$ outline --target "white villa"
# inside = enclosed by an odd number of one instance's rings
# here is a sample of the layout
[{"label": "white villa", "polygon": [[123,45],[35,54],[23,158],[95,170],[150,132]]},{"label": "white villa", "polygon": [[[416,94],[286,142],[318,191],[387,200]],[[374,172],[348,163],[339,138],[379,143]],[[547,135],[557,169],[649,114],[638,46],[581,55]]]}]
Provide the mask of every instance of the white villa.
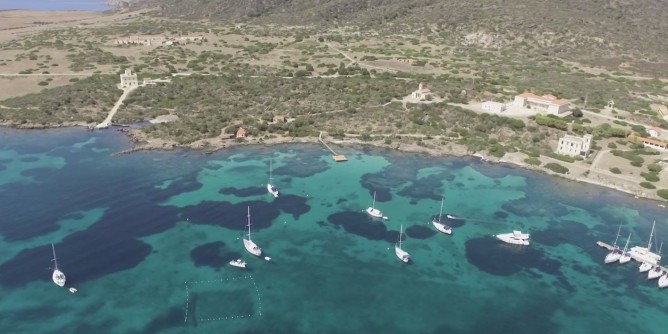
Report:
[{"label": "white villa", "polygon": [[565,155],[574,156],[582,156],[586,158],[589,154],[591,148],[593,135],[587,134],[582,137],[578,137],[571,135],[566,135],[559,139],[559,143],[557,147],[556,153]]},{"label": "white villa", "polygon": [[552,95],[547,95],[539,96],[529,92],[527,92],[515,96],[513,104],[519,107],[525,108],[549,114],[558,115],[567,111],[570,109],[570,105],[569,101],[562,99],[558,99]]},{"label": "white villa", "polygon": [[493,112],[497,112],[499,113],[505,110],[506,110],[506,104],[497,102],[489,101],[482,103],[482,109],[488,111]]},{"label": "white villa", "polygon": [[137,74],[132,72],[130,69],[126,69],[124,73],[120,75],[120,84],[121,88],[124,88],[132,86],[137,86],[138,84]]},{"label": "white villa", "polygon": [[659,128],[653,127],[652,128],[648,128],[647,131],[650,136],[650,137],[657,138],[661,136],[661,131]]},{"label": "white villa", "polygon": [[411,94],[412,98],[422,101],[427,99],[427,95],[428,96],[434,95],[433,94],[430,89],[426,87],[423,83],[419,83],[418,89]]}]

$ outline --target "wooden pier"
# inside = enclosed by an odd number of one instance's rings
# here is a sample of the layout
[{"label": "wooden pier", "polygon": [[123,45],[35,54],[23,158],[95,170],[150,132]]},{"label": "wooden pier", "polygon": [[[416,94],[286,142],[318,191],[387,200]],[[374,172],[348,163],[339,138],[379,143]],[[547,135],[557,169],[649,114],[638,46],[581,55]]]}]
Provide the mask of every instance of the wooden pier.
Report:
[{"label": "wooden pier", "polygon": [[334,161],[338,162],[342,162],[347,161],[347,158],[343,155],[341,155],[334,151],[322,138],[322,132],[320,132],[319,136],[319,140],[332,154]]}]

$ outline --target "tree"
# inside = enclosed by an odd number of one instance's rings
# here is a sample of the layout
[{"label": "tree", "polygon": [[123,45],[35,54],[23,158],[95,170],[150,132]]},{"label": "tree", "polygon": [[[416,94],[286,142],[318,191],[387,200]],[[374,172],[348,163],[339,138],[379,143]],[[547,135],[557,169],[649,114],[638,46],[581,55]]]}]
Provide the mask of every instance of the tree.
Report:
[{"label": "tree", "polygon": [[575,108],[572,112],[572,115],[577,118],[579,118],[583,116],[583,112],[579,108]]}]

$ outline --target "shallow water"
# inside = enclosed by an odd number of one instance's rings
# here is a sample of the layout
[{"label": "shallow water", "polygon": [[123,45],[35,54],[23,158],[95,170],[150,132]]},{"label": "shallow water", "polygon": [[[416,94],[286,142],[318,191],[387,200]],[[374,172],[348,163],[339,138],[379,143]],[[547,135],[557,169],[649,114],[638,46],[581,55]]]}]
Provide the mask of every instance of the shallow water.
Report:
[{"label": "shallow water", "polygon": [[[575,183],[512,167],[488,164],[466,158],[438,158],[383,150],[341,148],[350,161],[336,164],[319,145],[291,145],[243,147],[207,155],[196,152],[148,152],[111,156],[129,145],[123,136],[113,131],[88,132],[78,129],[38,131],[0,130],[0,314],[0,333],[304,333],[308,332],[419,333],[656,333],[668,327],[668,290],[662,291],[637,272],[637,264],[603,265],[605,251],[594,244],[598,240],[612,242],[620,222],[624,236],[633,231],[631,244],[646,244],[652,220],[656,220],[659,239],[668,232],[664,211],[655,202],[640,200],[600,187]],[[445,196],[444,212],[458,216],[452,237],[436,233],[428,221],[438,214],[441,196]],[[272,260],[268,262],[245,253],[241,239],[245,228],[247,207],[251,208],[252,238]],[[60,267],[78,292],[73,295],[51,283],[51,242],[55,244]],[[532,233],[532,246],[521,249],[500,243],[490,236],[517,229]],[[403,245],[414,260],[407,266],[396,259],[393,249],[401,223],[406,231]],[[372,222],[364,212],[376,190],[376,205],[390,220]],[[270,158],[273,162],[274,183],[282,193],[276,200],[265,192]],[[249,268],[244,271],[226,264],[237,257],[247,260]]]}]

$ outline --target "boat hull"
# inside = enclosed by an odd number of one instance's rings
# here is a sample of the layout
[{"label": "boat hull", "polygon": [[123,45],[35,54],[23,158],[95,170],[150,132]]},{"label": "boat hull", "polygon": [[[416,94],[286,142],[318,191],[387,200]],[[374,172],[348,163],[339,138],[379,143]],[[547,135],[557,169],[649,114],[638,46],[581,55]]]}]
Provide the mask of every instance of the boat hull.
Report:
[{"label": "boat hull", "polygon": [[251,240],[247,239],[244,238],[243,240],[245,248],[250,254],[257,256],[261,256],[262,252],[260,248]]},{"label": "boat hull", "polygon": [[447,225],[434,220],[432,223],[434,226],[438,231],[448,235],[452,235],[452,229],[451,227]]},{"label": "boat hull", "polygon": [[59,286],[62,287],[65,285],[66,279],[65,275],[60,270],[56,269],[53,271],[52,278],[54,283]]},{"label": "boat hull", "polygon": [[666,274],[665,274],[660,278],[658,282],[659,288],[663,288],[668,287],[668,273]]},{"label": "boat hull", "polygon": [[649,280],[655,279],[660,277],[665,273],[661,270],[656,270],[656,267],[648,272],[648,280]]},{"label": "boat hull", "polygon": [[629,262],[631,259],[631,257],[627,255],[623,254],[625,255],[620,256],[619,260],[618,260],[620,264],[623,264]]},{"label": "boat hull", "polygon": [[647,248],[643,247],[636,246],[631,248],[629,252],[633,258],[641,262],[650,264],[651,265],[656,265],[661,260],[661,256],[648,250]]},{"label": "boat hull", "polygon": [[376,218],[383,219],[383,215],[381,211],[377,209],[370,207],[366,209],[367,214],[368,214],[372,217]]},{"label": "boat hull", "polygon": [[529,238],[528,234],[522,234],[509,233],[505,234],[501,234],[494,236],[498,239],[506,243],[511,244],[517,245],[526,246],[530,245]]},{"label": "boat hull", "polygon": [[608,264],[616,262],[620,259],[622,255],[621,253],[616,251],[613,251],[607,255],[606,256],[604,260],[604,263]]},{"label": "boat hull", "polygon": [[403,262],[407,264],[410,260],[410,255],[405,251],[399,247],[397,246],[395,246],[395,253],[398,259]]},{"label": "boat hull", "polygon": [[646,262],[643,262],[639,267],[639,272],[641,273],[649,271],[653,267],[652,264],[650,264]]},{"label": "boat hull", "polygon": [[237,260],[233,260],[229,262],[230,265],[235,267],[242,268],[246,268],[246,262],[239,259]]},{"label": "boat hull", "polygon": [[271,184],[267,184],[267,190],[269,193],[270,194],[276,198],[279,196],[279,192],[278,189]]}]

